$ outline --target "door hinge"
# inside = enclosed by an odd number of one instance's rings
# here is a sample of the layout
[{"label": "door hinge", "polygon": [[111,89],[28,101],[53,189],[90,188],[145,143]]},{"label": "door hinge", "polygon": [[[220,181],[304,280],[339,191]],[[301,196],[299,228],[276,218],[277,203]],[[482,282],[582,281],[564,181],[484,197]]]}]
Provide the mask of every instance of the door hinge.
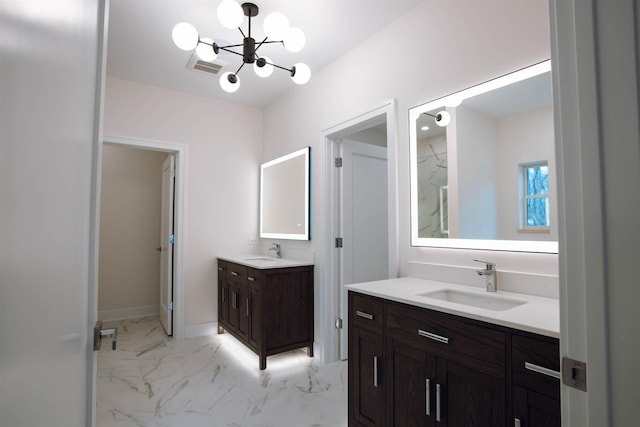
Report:
[{"label": "door hinge", "polygon": [[335,328],[338,329],[342,329],[343,327],[343,322],[342,318],[336,318],[335,321]]},{"label": "door hinge", "polygon": [[338,236],[335,240],[335,247],[338,248],[342,248],[343,246],[343,238],[339,237]]},{"label": "door hinge", "polygon": [[173,301],[169,301],[167,305],[168,306],[168,310],[171,311],[173,311]]},{"label": "door hinge", "polygon": [[174,234],[170,234],[168,239],[168,243],[170,244],[174,244]]},{"label": "door hinge", "polygon": [[587,378],[586,371],[587,367],[585,362],[575,360],[565,356],[562,360],[562,365],[561,369],[562,373],[562,380],[563,384],[582,391],[587,391],[587,383],[586,385]]},{"label": "door hinge", "polygon": [[342,157],[338,157],[336,158],[335,159],[335,167],[340,168],[343,166],[343,159]]}]

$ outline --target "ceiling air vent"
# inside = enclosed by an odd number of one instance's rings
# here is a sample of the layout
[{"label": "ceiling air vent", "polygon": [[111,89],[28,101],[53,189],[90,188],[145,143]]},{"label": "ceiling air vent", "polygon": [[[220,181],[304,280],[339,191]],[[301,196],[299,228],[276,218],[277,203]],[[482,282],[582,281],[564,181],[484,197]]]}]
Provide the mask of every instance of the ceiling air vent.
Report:
[{"label": "ceiling air vent", "polygon": [[209,62],[201,60],[195,53],[190,58],[187,64],[187,69],[200,72],[214,75],[218,74],[221,69],[228,63],[224,61],[218,60],[214,62]]}]

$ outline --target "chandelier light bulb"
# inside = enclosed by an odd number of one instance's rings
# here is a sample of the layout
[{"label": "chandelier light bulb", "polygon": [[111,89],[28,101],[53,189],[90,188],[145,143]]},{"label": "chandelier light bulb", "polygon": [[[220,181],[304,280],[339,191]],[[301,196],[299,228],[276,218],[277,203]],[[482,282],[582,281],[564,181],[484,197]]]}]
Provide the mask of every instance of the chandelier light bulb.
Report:
[{"label": "chandelier light bulb", "polygon": [[234,74],[230,72],[225,72],[220,78],[220,85],[223,90],[228,93],[234,93],[239,89],[240,85],[240,79]]},{"label": "chandelier light bulb", "polygon": [[290,27],[287,31],[283,39],[284,45],[287,50],[291,52],[299,52],[304,47],[306,40],[304,33],[300,29],[295,27]]},{"label": "chandelier light bulb", "polygon": [[223,0],[218,7],[217,11],[217,15],[220,22],[225,28],[231,29],[235,29],[241,26],[244,20],[244,13],[241,5],[236,2],[232,0]]},{"label": "chandelier light bulb", "polygon": [[299,85],[303,85],[307,83],[310,79],[311,75],[311,70],[306,64],[302,63],[296,63],[293,68],[292,76],[291,77],[294,83]]},{"label": "chandelier light bulb", "polygon": [[175,25],[172,31],[172,38],[177,47],[183,50],[187,51],[195,49],[198,42],[198,32],[194,26],[188,23],[183,22]]},{"label": "chandelier light bulb", "polygon": [[213,40],[209,38],[202,38],[198,43],[196,49],[196,53],[200,59],[204,61],[211,62],[215,60],[218,55],[214,50],[212,46]]},{"label": "chandelier light bulb", "polygon": [[283,40],[285,37],[290,27],[289,22],[285,15],[279,12],[272,12],[265,18],[264,23],[264,32],[269,39],[276,40]]},{"label": "chandelier light bulb", "polygon": [[444,111],[437,112],[435,121],[438,126],[443,127],[447,126],[451,121],[451,117],[449,113],[448,112],[443,110]]},{"label": "chandelier light bulb", "polygon": [[269,57],[264,56],[255,61],[254,66],[254,70],[257,75],[264,78],[269,77],[273,72],[275,66],[271,65],[272,61]]}]

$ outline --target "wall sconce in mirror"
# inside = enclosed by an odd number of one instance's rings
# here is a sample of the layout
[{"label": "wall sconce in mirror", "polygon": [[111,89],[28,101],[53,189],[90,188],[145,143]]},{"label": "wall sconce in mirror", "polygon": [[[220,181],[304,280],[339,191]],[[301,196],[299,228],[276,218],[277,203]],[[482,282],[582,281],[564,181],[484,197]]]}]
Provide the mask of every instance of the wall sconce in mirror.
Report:
[{"label": "wall sconce in mirror", "polygon": [[311,240],[310,225],[310,146],[302,149],[262,164],[261,169],[260,192],[260,238],[267,238],[297,240]]},{"label": "wall sconce in mirror", "polygon": [[555,186],[555,154],[550,61],[545,61],[410,109],[411,223],[411,246],[557,253],[557,194]]}]

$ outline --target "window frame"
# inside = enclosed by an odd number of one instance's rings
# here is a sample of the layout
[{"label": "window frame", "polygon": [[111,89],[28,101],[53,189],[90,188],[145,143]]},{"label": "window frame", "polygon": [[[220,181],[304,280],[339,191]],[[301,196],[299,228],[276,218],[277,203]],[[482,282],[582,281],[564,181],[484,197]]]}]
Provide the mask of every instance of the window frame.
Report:
[{"label": "window frame", "polygon": [[[520,188],[519,193],[520,197],[519,222],[520,225],[519,232],[539,232],[546,233],[550,232],[551,222],[550,214],[551,212],[551,205],[550,190],[545,194],[530,195],[528,192],[528,177],[527,170],[538,167],[549,167],[549,162],[546,160],[523,163],[519,164],[519,168],[518,172],[519,176],[519,184]],[[527,201],[536,199],[546,199],[548,208],[547,213],[548,221],[547,225],[538,226],[534,225],[528,225],[528,206]],[[547,176],[550,178],[547,170]]]}]

